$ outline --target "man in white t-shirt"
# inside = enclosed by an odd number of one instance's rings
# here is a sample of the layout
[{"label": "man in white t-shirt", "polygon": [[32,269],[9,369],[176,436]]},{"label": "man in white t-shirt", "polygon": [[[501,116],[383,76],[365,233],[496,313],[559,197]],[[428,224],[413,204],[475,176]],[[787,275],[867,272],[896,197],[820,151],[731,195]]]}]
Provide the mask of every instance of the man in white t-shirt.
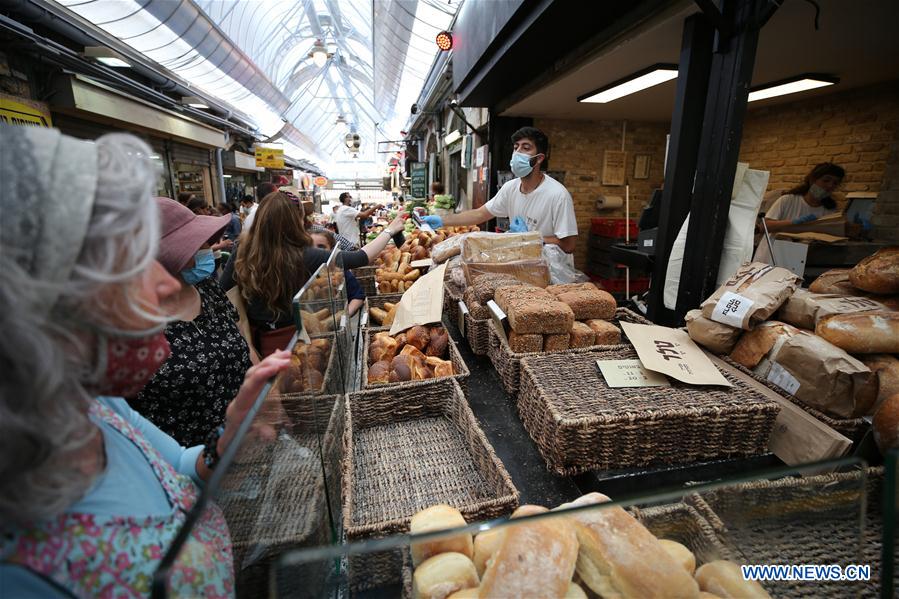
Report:
[{"label": "man in white t-shirt", "polygon": [[545,243],[557,245],[568,254],[573,254],[578,233],[572,197],[564,186],[541,171],[540,166],[545,162],[548,150],[548,139],[544,133],[534,127],[524,127],[512,134],[513,152],[510,167],[516,178],[506,183],[493,198],[480,208],[444,217],[428,216],[424,219],[431,227],[477,225],[496,217],[508,217],[515,231],[539,231]]},{"label": "man in white t-shirt", "polygon": [[341,205],[337,210],[335,214],[335,219],[339,234],[350,240],[359,247],[361,235],[358,222],[372,215],[380,206],[373,206],[368,209],[361,211],[351,206],[353,198],[349,192],[342,192],[339,197]]}]

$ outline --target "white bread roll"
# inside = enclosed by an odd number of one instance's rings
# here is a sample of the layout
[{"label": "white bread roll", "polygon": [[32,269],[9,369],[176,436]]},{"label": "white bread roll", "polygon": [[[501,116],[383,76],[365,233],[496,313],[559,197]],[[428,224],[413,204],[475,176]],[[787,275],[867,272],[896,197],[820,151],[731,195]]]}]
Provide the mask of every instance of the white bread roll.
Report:
[{"label": "white bread roll", "polygon": [[[672,558],[652,533],[630,515],[618,506],[572,514],[571,519],[575,526],[580,547],[577,562],[577,572],[583,582],[593,591],[602,597],[619,597],[623,599],[641,599],[679,597],[698,598],[699,589],[696,582],[678,561]],[[608,499],[600,494],[594,493],[572,502],[571,507],[601,502]]]},{"label": "white bread roll", "polygon": [[889,311],[874,311],[868,312],[832,315],[822,319],[817,323],[815,330],[817,335],[849,353],[861,354],[882,353],[899,353],[899,312]]},{"label": "white bread roll", "polygon": [[587,599],[587,595],[579,585],[573,582],[569,584],[569,585],[565,595],[564,595],[563,599]]},{"label": "white bread roll", "polygon": [[899,394],[895,394],[884,401],[879,407],[874,416],[873,425],[874,439],[883,454],[885,454],[888,450],[899,447]]},{"label": "white bread roll", "polygon": [[683,566],[691,575],[695,572],[696,565],[695,555],[685,546],[675,541],[662,538],[659,542],[670,556]]},{"label": "white bread roll", "polygon": [[740,567],[735,563],[723,560],[708,562],[697,570],[695,576],[696,580],[703,591],[725,598],[754,599],[770,598],[770,596],[757,581],[744,580]]},{"label": "white bread roll", "polygon": [[[483,576],[490,560],[498,550],[501,544],[505,528],[503,527],[482,532],[477,535],[474,540],[474,548],[473,561],[475,565],[479,576]],[[512,513],[511,518],[518,518],[525,517],[547,512],[547,508],[535,505],[522,505]]]},{"label": "white bread roll", "polygon": [[[415,514],[412,518],[410,524],[410,534],[419,534],[462,527],[466,526],[466,521],[460,512],[451,506],[441,504],[430,507]],[[458,552],[470,558],[473,556],[473,543],[471,534],[464,533],[457,535],[411,544],[411,553],[414,565],[417,566],[430,557],[441,553],[452,552]]]},{"label": "white bread roll", "polygon": [[502,597],[563,597],[568,590],[575,568],[578,552],[578,540],[573,528],[567,519],[558,517],[523,521],[506,527],[500,547],[486,569],[480,588],[479,597],[483,599]]},{"label": "white bread roll", "polygon": [[479,580],[474,565],[468,557],[459,553],[451,552],[436,555],[426,560],[416,568],[413,574],[413,599],[445,599],[457,591],[478,586]]}]

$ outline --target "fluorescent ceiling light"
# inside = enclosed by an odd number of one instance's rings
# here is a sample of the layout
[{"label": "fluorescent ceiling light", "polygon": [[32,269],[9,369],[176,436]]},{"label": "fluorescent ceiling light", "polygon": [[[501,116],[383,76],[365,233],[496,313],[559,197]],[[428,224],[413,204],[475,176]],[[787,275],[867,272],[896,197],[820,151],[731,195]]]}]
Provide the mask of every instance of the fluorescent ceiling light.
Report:
[{"label": "fluorescent ceiling light", "polygon": [[620,98],[643,90],[676,78],[678,74],[678,66],[673,64],[656,64],[615,82],[577,98],[579,102],[592,103],[607,103]]},{"label": "fluorescent ceiling light", "polygon": [[186,96],[182,98],[181,103],[188,106],[195,108],[202,109],[208,109],[209,107],[204,100],[196,96]]},{"label": "fluorescent ceiling light", "polygon": [[801,92],[826,86],[832,85],[839,82],[838,78],[830,75],[812,74],[806,74],[760,86],[750,91],[748,98],[749,102],[766,99],[778,96]]},{"label": "fluorescent ceiling light", "polygon": [[107,66],[118,68],[128,68],[132,66],[121,54],[109,48],[101,46],[87,46],[84,50],[84,56],[90,58]]}]

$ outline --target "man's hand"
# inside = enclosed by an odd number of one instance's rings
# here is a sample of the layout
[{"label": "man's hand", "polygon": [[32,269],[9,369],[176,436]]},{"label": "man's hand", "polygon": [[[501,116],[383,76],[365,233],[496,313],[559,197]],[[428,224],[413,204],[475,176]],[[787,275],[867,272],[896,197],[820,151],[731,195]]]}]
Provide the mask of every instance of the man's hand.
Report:
[{"label": "man's hand", "polygon": [[808,223],[817,220],[817,216],[813,214],[809,214],[804,216],[795,218],[791,221],[793,225],[799,225]]},{"label": "man's hand", "polygon": [[422,221],[427,224],[432,228],[436,230],[443,227],[443,219],[438,215],[429,215],[422,218]]}]

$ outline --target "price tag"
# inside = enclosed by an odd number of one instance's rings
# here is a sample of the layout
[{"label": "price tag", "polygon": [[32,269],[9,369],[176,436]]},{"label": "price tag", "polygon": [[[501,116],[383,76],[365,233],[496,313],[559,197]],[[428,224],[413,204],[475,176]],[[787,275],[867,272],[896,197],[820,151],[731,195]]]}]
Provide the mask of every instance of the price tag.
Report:
[{"label": "price tag", "polygon": [[712,320],[737,328],[742,328],[744,318],[754,304],[752,300],[732,292],[725,292],[717,303],[711,318]]},{"label": "price tag", "polygon": [[790,394],[794,396],[800,387],[800,382],[788,371],[777,362],[772,362],[767,376],[767,380]]},{"label": "price tag", "polygon": [[366,310],[362,315],[360,318],[360,327],[364,327],[367,325],[369,317],[369,312]]},{"label": "price tag", "polygon": [[499,307],[494,300],[488,300],[487,306],[491,313],[496,329],[497,333],[504,342],[508,345],[508,338],[506,332],[506,326],[507,316]]},{"label": "price tag", "polygon": [[465,317],[469,312],[468,308],[464,301],[460,300],[458,303],[458,323],[457,323],[461,336],[464,337],[466,336],[465,322]]},{"label": "price tag", "polygon": [[597,360],[596,362],[608,386],[613,388],[626,387],[670,387],[670,383],[664,375],[645,369],[639,359],[628,359],[626,360]]},{"label": "price tag", "polygon": [[416,268],[423,269],[428,268],[434,265],[433,261],[430,257],[425,259],[417,260],[410,262],[410,267],[414,269]]}]

